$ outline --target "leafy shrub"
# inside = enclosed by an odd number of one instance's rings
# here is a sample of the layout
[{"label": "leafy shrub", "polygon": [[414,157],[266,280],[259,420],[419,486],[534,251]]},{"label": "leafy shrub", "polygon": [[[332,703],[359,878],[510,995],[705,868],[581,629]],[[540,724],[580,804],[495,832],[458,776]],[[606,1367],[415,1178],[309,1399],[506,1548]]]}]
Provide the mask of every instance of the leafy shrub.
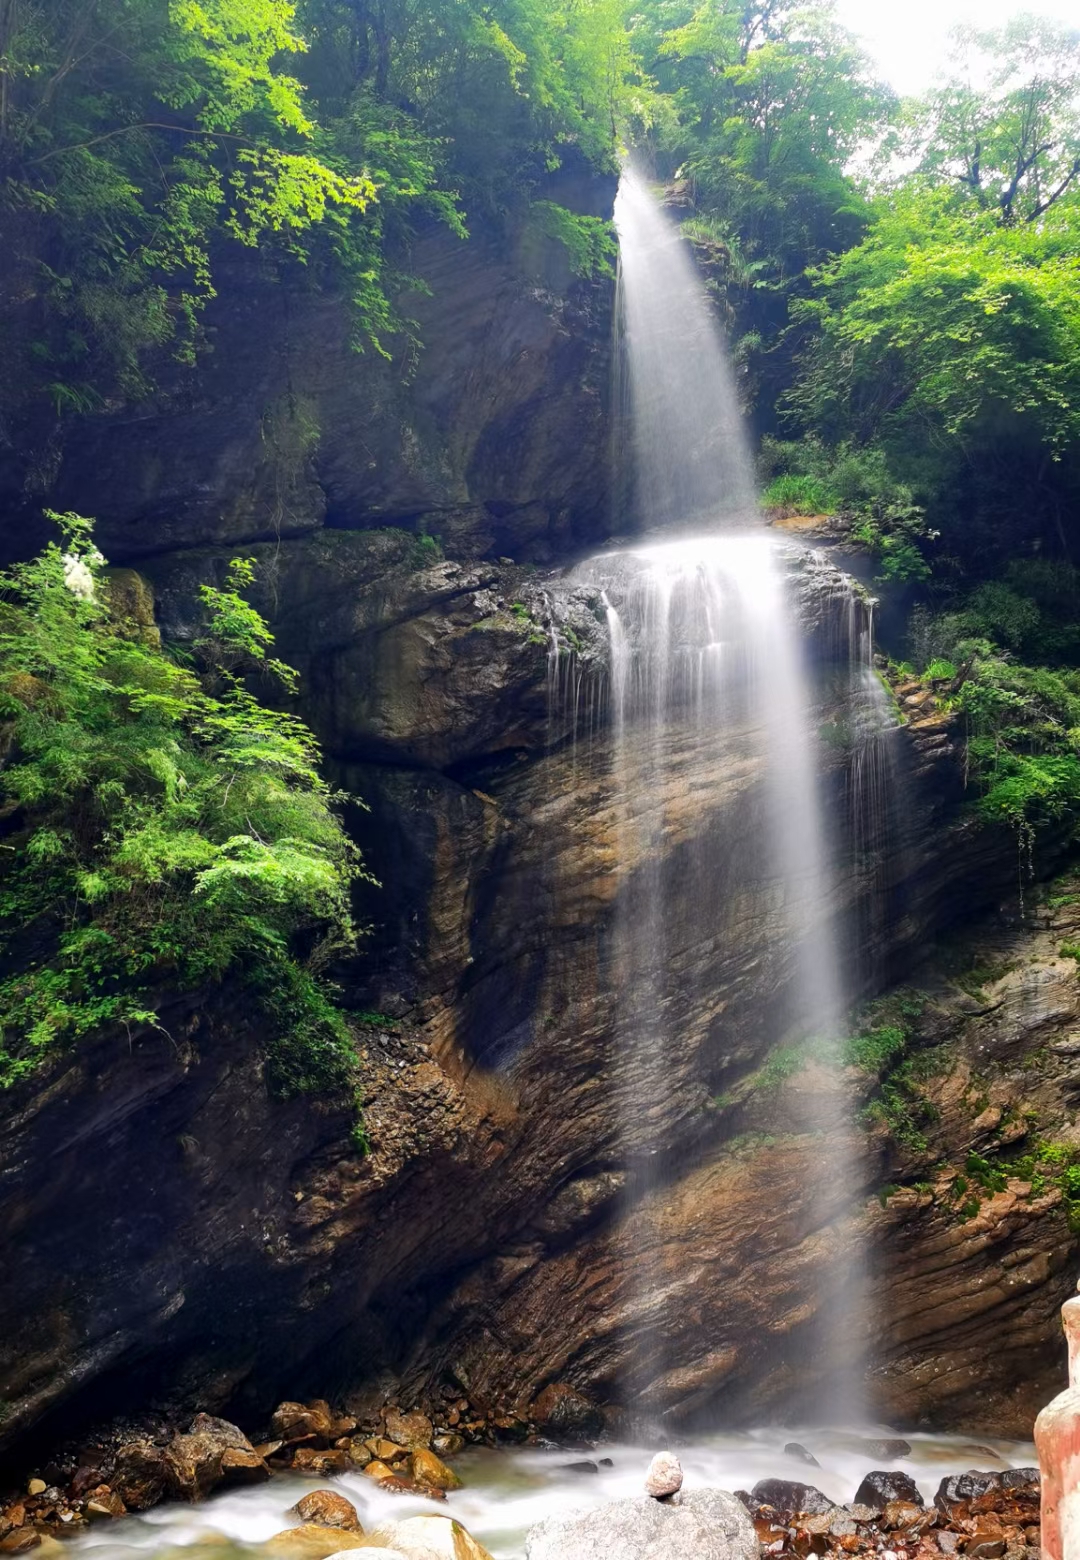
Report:
[{"label": "leafy shrub", "polygon": [[844,1061],[878,1077],[894,1061],[902,1057],[906,1050],[908,1037],[906,1031],[899,1026],[888,1025],[879,1027],[845,1041],[843,1051]]},{"label": "leafy shrub", "polygon": [[206,622],[193,667],[178,664],[145,632],[110,612],[110,586],[87,519],[56,515],[64,541],[0,575],[0,714],[3,756],[0,777],[0,1087],[29,1074],[47,1050],[109,1025],[155,1023],[155,992],[195,988],[230,975],[245,980],[269,1020],[268,1081],[282,1091],[337,1087],[347,1082],[352,1055],[350,1035],[322,974],[334,954],[354,944],[349,891],[364,869],[334,810],[338,800],[318,774],[319,750],[300,720],[262,705],[243,679],[254,674],[290,690],[296,674],[270,656],[271,631],[240,593],[253,579],[250,560],[234,560],[224,589],[202,588]]},{"label": "leafy shrub", "polygon": [[566,250],[571,270],[576,276],[587,278],[612,274],[617,247],[612,224],[605,219],[577,214],[554,202],[539,199],[531,204],[529,216],[536,229],[545,236],[559,242]]}]

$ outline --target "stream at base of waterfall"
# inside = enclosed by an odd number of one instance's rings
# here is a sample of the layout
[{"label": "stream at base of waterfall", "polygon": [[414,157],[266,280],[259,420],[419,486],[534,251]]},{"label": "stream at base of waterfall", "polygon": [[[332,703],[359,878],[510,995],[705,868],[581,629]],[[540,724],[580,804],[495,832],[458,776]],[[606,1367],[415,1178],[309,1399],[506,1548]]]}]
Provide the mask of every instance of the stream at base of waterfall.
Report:
[{"label": "stream at base of waterfall", "polygon": [[[498,1560],[522,1560],[526,1533],[543,1520],[641,1494],[651,1449],[623,1444],[602,1445],[593,1450],[537,1449],[468,1450],[454,1461],[466,1487],[451,1494],[445,1504],[380,1491],[360,1472],[335,1476],[331,1486],[355,1505],[366,1530],[422,1512],[453,1516]],[[838,1504],[850,1503],[867,1473],[884,1465],[869,1439],[885,1432],[776,1428],[743,1434],[716,1434],[677,1447],[687,1488],[750,1490],[761,1480],[782,1478],[810,1485]],[[258,1546],[300,1520],[289,1509],[320,1484],[294,1476],[280,1476],[260,1487],[220,1495],[196,1507],[172,1504],[102,1527],[74,1543],[70,1552],[81,1560],[139,1560],[176,1546],[205,1545],[215,1538],[237,1545]],[[975,1468],[988,1471],[1033,1465],[1035,1448],[1023,1443],[913,1434],[906,1437],[909,1452],[884,1464],[913,1478],[928,1506],[944,1478]],[[818,1466],[805,1465],[783,1449],[794,1440],[816,1457]]]}]

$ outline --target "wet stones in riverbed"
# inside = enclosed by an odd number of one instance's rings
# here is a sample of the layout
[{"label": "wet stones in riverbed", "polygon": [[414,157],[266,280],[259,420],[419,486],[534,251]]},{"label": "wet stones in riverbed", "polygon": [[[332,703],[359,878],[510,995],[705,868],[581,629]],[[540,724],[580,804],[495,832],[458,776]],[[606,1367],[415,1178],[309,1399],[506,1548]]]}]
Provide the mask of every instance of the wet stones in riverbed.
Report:
[{"label": "wet stones in riverbed", "polygon": [[767,1479],[758,1482],[751,1491],[750,1502],[758,1506],[769,1506],[779,1512],[793,1514],[797,1513],[818,1514],[832,1510],[835,1503],[812,1485],[780,1479]]},{"label": "wet stones in riverbed", "polygon": [[901,1501],[911,1502],[920,1508],[925,1504],[914,1480],[908,1474],[893,1470],[876,1470],[866,1474],[855,1495],[855,1503],[882,1512],[890,1502]]},{"label": "wet stones in riverbed", "polygon": [[[970,1473],[943,1479],[932,1507],[925,1506],[918,1489],[907,1475],[893,1470],[876,1470],[863,1481],[851,1506],[833,1506],[814,1488],[767,1479],[742,1498],[749,1511],[764,1554],[772,1560],[802,1560],[809,1554],[824,1556],[893,1556],[895,1560],[941,1560],[941,1556],[957,1556],[967,1560],[1039,1560],[1039,1484],[1037,1470],[1013,1470],[1003,1473]],[[798,1489],[810,1491],[810,1505],[827,1509],[799,1510]]]},{"label": "wet stones in riverbed", "polygon": [[270,1477],[269,1468],[240,1429],[229,1422],[206,1414],[198,1414],[194,1419],[187,1434],[174,1436],[164,1449],[163,1456],[165,1479],[170,1494],[179,1499],[200,1500],[223,1482],[249,1483]]},{"label": "wet stones in riverbed", "polygon": [[[459,1478],[443,1459],[465,1448],[466,1435],[449,1428],[442,1413],[435,1421],[417,1408],[405,1413],[397,1405],[384,1408],[377,1422],[360,1431],[355,1417],[336,1412],[323,1400],[281,1403],[271,1418],[271,1437],[255,1446],[235,1423],[199,1413],[183,1431],[96,1444],[79,1457],[72,1455],[63,1470],[51,1464],[22,1487],[27,1492],[0,1497],[0,1555],[39,1547],[42,1533],[72,1534],[91,1521],[102,1522],[150,1508],[164,1499],[198,1501],[218,1490],[264,1481],[278,1471],[327,1478],[346,1472],[365,1471],[385,1489],[445,1501],[445,1491],[461,1487]],[[457,1397],[452,1408],[465,1430],[469,1404]],[[495,1440],[489,1416],[477,1422],[484,1439]],[[326,1526],[322,1519],[304,1526]]]},{"label": "wet stones in riverbed", "polygon": [[460,1477],[431,1450],[421,1447],[413,1451],[411,1458],[411,1474],[414,1481],[438,1490],[445,1491],[460,1489],[463,1485]]},{"label": "wet stones in riverbed", "polygon": [[391,1441],[411,1451],[429,1448],[432,1442],[434,1428],[431,1420],[419,1410],[403,1414],[399,1409],[392,1407],[387,1409],[384,1418],[385,1436]]},{"label": "wet stones in riverbed", "polygon": [[816,1457],[804,1446],[800,1443],[790,1442],[785,1445],[784,1454],[810,1466],[819,1467],[820,1465]]}]

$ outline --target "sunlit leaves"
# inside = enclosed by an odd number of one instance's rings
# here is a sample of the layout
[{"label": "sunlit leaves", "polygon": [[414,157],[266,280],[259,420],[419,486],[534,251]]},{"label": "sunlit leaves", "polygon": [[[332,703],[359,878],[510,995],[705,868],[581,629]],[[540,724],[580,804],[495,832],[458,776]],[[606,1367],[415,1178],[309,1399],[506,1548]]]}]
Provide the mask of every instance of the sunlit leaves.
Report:
[{"label": "sunlit leaves", "polygon": [[[305,1046],[313,1047],[318,1077],[327,1084],[335,1055],[339,1083],[347,1070],[349,1039],[325,992],[296,963],[304,947],[346,949],[354,940],[349,893],[362,865],[335,812],[335,799],[318,772],[318,744],[298,718],[266,708],[243,682],[246,674],[285,671],[271,656],[272,638],[263,620],[237,593],[253,579],[249,560],[234,560],[223,588],[206,587],[206,630],[197,643],[199,674],[131,634],[111,614],[109,586],[86,521],[58,516],[66,540],[0,576],[0,686],[9,763],[0,771],[0,803],[18,844],[0,857],[0,954],[14,973],[0,980],[0,1085],[22,1076],[48,1042],[74,1039],[110,1021],[146,1022],[153,991],[185,989],[233,974],[268,994],[290,992],[289,1076],[302,1077]],[[71,590],[71,559],[86,569],[95,586],[89,595]]]}]

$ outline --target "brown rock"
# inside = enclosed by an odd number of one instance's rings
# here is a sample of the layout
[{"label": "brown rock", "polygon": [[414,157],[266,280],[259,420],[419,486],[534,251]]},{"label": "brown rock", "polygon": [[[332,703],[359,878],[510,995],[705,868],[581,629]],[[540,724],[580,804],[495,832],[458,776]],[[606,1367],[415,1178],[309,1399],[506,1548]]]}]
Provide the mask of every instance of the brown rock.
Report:
[{"label": "brown rock", "polygon": [[416,1482],[441,1491],[455,1490],[464,1487],[461,1478],[432,1451],[421,1448],[412,1453],[411,1464],[412,1476]]},{"label": "brown rock", "polygon": [[129,1510],[138,1511],[146,1509],[158,1503],[164,1496],[167,1484],[166,1462],[163,1450],[148,1440],[138,1440],[122,1445],[116,1456],[111,1488],[117,1492]]},{"label": "brown rock", "polygon": [[900,1500],[895,1500],[887,1503],[882,1514],[882,1522],[885,1528],[892,1530],[910,1528],[919,1522],[926,1514],[923,1508],[911,1502]]},{"label": "brown rock", "polygon": [[433,1428],[431,1420],[418,1409],[406,1414],[394,1408],[386,1410],[384,1425],[386,1437],[393,1442],[411,1451],[431,1447]]},{"label": "brown rock", "polygon": [[440,1457],[454,1456],[461,1452],[466,1444],[463,1436],[451,1431],[444,1431],[435,1435],[433,1439],[432,1448]]},{"label": "brown rock", "polygon": [[101,1484],[87,1494],[85,1509],[87,1516],[91,1518],[117,1518],[126,1514],[126,1507],[121,1497],[107,1485]]},{"label": "brown rock", "polygon": [[264,1482],[271,1477],[271,1471],[263,1457],[255,1449],[247,1450],[240,1448],[227,1448],[221,1458],[220,1470],[222,1482],[231,1485],[246,1485]]},{"label": "brown rock", "polygon": [[397,1478],[394,1469],[384,1462],[378,1459],[374,1459],[365,1466],[363,1471],[366,1476],[380,1483]]},{"label": "brown rock", "polygon": [[364,1532],[356,1508],[339,1493],[329,1490],[318,1490],[305,1495],[289,1512],[300,1517],[303,1523],[336,1528],[358,1533]]},{"label": "brown rock", "polygon": [[407,1453],[404,1446],[394,1441],[381,1437],[373,1437],[366,1440],[365,1445],[373,1457],[384,1462],[391,1462],[405,1457]]},{"label": "brown rock", "polygon": [[529,1408],[529,1418],[542,1429],[554,1437],[575,1439],[580,1438],[590,1439],[602,1433],[604,1422],[600,1410],[575,1388],[565,1383],[553,1383],[545,1387]]},{"label": "brown rock", "polygon": [[9,1554],[19,1554],[38,1547],[41,1542],[41,1535],[32,1527],[25,1526],[13,1529],[0,1541],[0,1553]]},{"label": "brown rock", "polygon": [[320,1476],[347,1471],[352,1465],[351,1459],[347,1453],[336,1449],[321,1450],[305,1446],[299,1446],[294,1454],[292,1466],[296,1471]]},{"label": "brown rock", "polygon": [[255,1453],[264,1459],[271,1457],[281,1449],[285,1442],[278,1440],[271,1440],[254,1446]]},{"label": "brown rock", "polygon": [[348,1451],[351,1462],[358,1467],[364,1467],[372,1460],[373,1454],[364,1440],[359,1437],[353,1437],[348,1444]]},{"label": "brown rock", "polygon": [[346,1549],[361,1549],[367,1545],[367,1540],[362,1534],[345,1531],[340,1528],[310,1524],[303,1525],[283,1531],[272,1538],[262,1547],[274,1556],[285,1556],[289,1560],[323,1560]]},{"label": "brown rock", "polygon": [[80,1466],[72,1477],[68,1486],[70,1495],[75,1498],[82,1498],[91,1490],[105,1482],[104,1477],[100,1468],[89,1464],[85,1464]]},{"label": "brown rock", "polygon": [[257,1457],[251,1444],[239,1428],[227,1421],[205,1414],[195,1416],[187,1434],[175,1436],[164,1450],[164,1466],[169,1489],[178,1499],[201,1500],[222,1480],[222,1460],[227,1451],[239,1451]]},{"label": "brown rock", "polygon": [[322,1406],[312,1407],[299,1403],[286,1402],[279,1405],[271,1417],[270,1426],[271,1438],[290,1443],[309,1439],[317,1436],[328,1437],[333,1422],[329,1412],[321,1412]]}]

